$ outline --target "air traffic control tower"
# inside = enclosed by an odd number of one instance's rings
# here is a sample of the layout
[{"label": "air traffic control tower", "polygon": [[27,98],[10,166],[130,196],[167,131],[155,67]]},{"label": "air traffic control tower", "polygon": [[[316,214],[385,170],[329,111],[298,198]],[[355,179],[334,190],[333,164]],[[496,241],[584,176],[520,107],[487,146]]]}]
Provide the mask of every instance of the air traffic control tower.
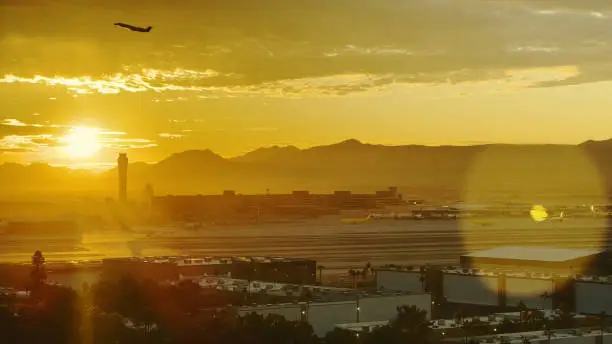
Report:
[{"label": "air traffic control tower", "polygon": [[120,153],[117,161],[119,180],[119,202],[125,202],[127,198],[127,174],[128,162],[127,153]]}]

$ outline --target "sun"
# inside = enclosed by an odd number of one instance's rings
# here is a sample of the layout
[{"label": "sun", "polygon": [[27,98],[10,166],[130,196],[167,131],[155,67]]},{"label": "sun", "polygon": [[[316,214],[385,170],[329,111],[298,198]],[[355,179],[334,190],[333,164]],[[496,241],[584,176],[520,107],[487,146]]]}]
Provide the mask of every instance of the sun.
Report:
[{"label": "sun", "polygon": [[103,147],[99,141],[99,129],[87,127],[73,127],[67,135],[60,140],[64,144],[63,148],[66,155],[71,158],[84,158],[91,157]]}]

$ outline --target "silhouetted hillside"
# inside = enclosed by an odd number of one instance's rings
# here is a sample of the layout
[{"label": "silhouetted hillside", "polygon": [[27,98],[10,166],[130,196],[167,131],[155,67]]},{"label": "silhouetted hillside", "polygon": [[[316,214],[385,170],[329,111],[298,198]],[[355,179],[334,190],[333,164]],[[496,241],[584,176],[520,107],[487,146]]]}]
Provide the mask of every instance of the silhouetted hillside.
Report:
[{"label": "silhouetted hillside", "polygon": [[[468,199],[490,194],[506,194],[515,197],[536,197],[542,194],[558,195],[603,196],[612,188],[612,141],[590,141],[577,145],[490,145],[468,146],[390,146],[365,144],[353,139],[335,144],[304,149],[292,147],[275,147],[258,149],[241,157],[226,159],[208,150],[194,150],[174,154],[155,164],[132,163],[129,168],[129,193],[136,198],[146,183],[153,183],[157,194],[217,193],[228,188],[243,193],[283,192],[298,189],[325,191],[340,189],[368,191],[391,185],[399,186],[406,194],[421,195],[435,191],[450,197]],[[0,183],[4,193],[35,191],[96,191],[115,197],[117,170],[113,169],[101,175],[38,164],[27,166],[5,164],[0,167]]]},{"label": "silhouetted hillside", "polygon": [[278,147],[280,146],[271,146],[273,147],[260,148],[244,155],[239,157],[234,158],[231,160],[238,162],[255,162],[260,163],[265,162],[287,160],[291,159],[302,151],[294,146]]}]

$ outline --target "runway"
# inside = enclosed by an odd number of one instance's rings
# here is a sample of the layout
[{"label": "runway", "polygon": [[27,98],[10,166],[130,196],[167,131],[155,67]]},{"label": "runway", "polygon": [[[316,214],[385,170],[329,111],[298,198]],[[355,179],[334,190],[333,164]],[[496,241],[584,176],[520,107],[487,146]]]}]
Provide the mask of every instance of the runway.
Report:
[{"label": "runway", "polygon": [[[611,243],[607,219],[584,218],[568,219],[562,222],[548,222],[536,223],[528,217],[522,218],[492,219],[476,222],[469,220],[374,220],[361,224],[342,224],[337,216],[287,224],[272,224],[253,226],[224,226],[203,228],[197,231],[180,229],[140,228],[137,234],[117,231],[84,235],[83,248],[78,250],[44,252],[49,262],[58,261],[142,255],[200,255],[223,256],[236,255],[297,257],[315,259],[320,264],[330,269],[343,269],[353,266],[361,266],[367,262],[377,265],[386,264],[457,264],[461,254],[478,250],[502,246],[537,246],[600,249],[608,247]],[[0,261],[29,261],[32,253],[26,249],[14,250],[3,246]]]}]

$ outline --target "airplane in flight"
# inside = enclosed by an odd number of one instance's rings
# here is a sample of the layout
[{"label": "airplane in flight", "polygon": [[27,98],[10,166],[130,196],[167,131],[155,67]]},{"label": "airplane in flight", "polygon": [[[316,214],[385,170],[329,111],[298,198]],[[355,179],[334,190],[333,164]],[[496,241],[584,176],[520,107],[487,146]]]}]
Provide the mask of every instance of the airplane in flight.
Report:
[{"label": "airplane in flight", "polygon": [[149,26],[145,28],[135,26],[123,23],[114,23],[114,25],[119,27],[126,28],[132,31],[141,32],[150,32],[152,28],[153,27]]}]

